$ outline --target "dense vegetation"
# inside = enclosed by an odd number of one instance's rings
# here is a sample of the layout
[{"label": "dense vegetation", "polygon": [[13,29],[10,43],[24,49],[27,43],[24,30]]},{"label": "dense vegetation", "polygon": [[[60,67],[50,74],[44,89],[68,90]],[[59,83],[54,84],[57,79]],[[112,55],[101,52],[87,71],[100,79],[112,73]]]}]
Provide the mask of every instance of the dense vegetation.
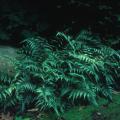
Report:
[{"label": "dense vegetation", "polygon": [[[11,0],[7,2],[1,1],[2,7],[1,5],[0,28],[0,41],[1,45],[7,45],[17,47],[17,55],[14,57],[10,55],[6,56],[0,54],[0,60],[3,64],[7,62],[7,69],[0,65],[0,111],[3,113],[9,112],[15,115],[22,115],[32,109],[37,111],[37,113],[47,113],[51,111],[61,120],[62,120],[63,113],[77,105],[90,105],[99,106],[98,101],[102,98],[106,99],[111,103],[113,100],[112,93],[120,90],[120,52],[119,48],[120,38],[118,33],[119,31],[119,12],[114,8],[119,6],[118,1],[114,4],[105,2],[96,3],[95,0],[84,2],[85,1],[69,0],[59,1],[45,5],[45,2],[41,3],[41,7],[39,9],[39,4],[35,1],[28,5],[28,1],[15,2],[15,5],[11,4]],[[80,11],[80,18],[77,13]],[[46,13],[46,8],[50,12]],[[54,11],[58,12],[57,16]],[[98,18],[95,17],[99,14]]]},{"label": "dense vegetation", "polygon": [[109,100],[112,100],[112,91],[115,87],[115,83],[119,77],[119,64],[120,56],[118,52],[102,44],[98,36],[95,36],[91,33],[87,31],[81,31],[78,36],[75,37],[75,39],[58,31],[57,35],[57,39],[61,39],[61,40],[66,42],[66,45],[60,50],[48,44],[46,40],[40,37],[32,38],[28,38],[23,41],[23,48],[18,51],[21,56],[17,59],[10,59],[11,65],[12,63],[15,70],[14,75],[8,75],[1,72],[1,94],[0,92],[1,105],[4,111],[8,110],[12,111],[12,109],[20,114],[31,108],[38,108],[39,111],[47,110],[54,110],[58,117],[60,117],[60,114],[66,110],[67,108],[78,104],[79,105],[82,100],[84,105],[84,103],[89,102],[97,106],[97,100],[101,95]]}]

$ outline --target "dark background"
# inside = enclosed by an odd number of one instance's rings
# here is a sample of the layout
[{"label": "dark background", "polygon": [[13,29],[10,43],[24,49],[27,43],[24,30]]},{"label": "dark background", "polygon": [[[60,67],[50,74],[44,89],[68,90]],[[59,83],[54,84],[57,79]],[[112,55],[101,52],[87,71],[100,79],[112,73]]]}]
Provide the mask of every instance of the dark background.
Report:
[{"label": "dark background", "polygon": [[118,39],[119,37],[120,21],[119,16],[120,12],[119,7],[120,9],[120,4],[119,0],[0,0],[0,44],[6,45],[19,46],[19,42],[28,37],[37,35],[42,36],[46,38],[52,38],[58,31],[62,31],[68,34],[75,35],[81,30],[84,29],[88,29],[95,33],[99,35],[103,41],[107,41],[110,38]]}]

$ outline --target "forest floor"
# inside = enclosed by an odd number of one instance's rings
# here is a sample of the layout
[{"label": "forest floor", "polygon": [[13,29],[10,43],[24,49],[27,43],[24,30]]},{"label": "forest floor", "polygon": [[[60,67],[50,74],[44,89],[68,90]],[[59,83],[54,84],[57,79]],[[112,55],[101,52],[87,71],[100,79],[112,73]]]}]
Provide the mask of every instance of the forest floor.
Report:
[{"label": "forest floor", "polygon": [[[99,103],[99,107],[96,107],[92,105],[84,106],[79,107],[77,106],[67,111],[62,115],[64,119],[60,119],[63,120],[120,120],[120,94],[118,93],[113,95],[113,102],[109,103],[108,102],[108,101],[104,99],[100,99],[98,103]],[[57,120],[55,115],[53,113],[45,114],[43,113],[39,119],[36,119],[36,116],[32,117],[32,119],[29,118],[29,114],[28,117],[24,116],[23,119],[19,119],[19,117],[18,117],[14,120]]]},{"label": "forest floor", "polygon": [[[62,115],[64,119],[65,120],[120,120],[120,93],[116,93],[114,94],[113,95],[113,102],[109,103],[108,102],[107,100],[100,98],[98,102],[99,103],[99,107],[96,107],[92,105],[84,106],[77,106],[72,108],[67,111]],[[26,114],[23,116],[16,116],[16,118],[14,120],[56,120],[56,118],[55,114],[52,113],[54,112],[47,114],[43,113],[39,114],[41,115],[37,117],[40,119],[36,119],[36,114],[34,114],[28,113],[26,116]],[[12,67],[8,65],[9,63],[9,59],[8,59],[1,57],[4,59],[0,59],[0,69],[2,69],[4,71],[8,70],[8,72],[10,72]],[[2,118],[6,118],[4,120],[13,120],[13,119],[13,117],[10,118],[9,115],[5,116],[4,114],[0,113],[0,120],[2,120],[1,117],[2,115]],[[4,52],[4,55],[9,54],[7,53],[9,52],[2,49],[4,48],[0,47],[0,54],[1,52],[0,56],[2,56]],[[11,55],[12,53],[13,55],[13,52],[16,54],[12,48],[8,48],[10,53],[12,51]],[[10,71],[9,69],[10,67]],[[31,117],[32,115],[32,119]]]}]

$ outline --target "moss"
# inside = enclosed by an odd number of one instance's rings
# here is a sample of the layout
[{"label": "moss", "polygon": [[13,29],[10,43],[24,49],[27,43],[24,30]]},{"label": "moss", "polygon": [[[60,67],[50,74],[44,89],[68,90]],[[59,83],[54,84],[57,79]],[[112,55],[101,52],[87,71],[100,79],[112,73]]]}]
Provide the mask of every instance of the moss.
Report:
[{"label": "moss", "polygon": [[[92,105],[84,106],[80,106],[74,107],[67,111],[63,114],[62,115],[65,119],[66,120],[93,120],[93,117],[95,117],[93,113],[97,112],[100,113],[100,114],[102,118],[100,119],[95,119],[98,120],[120,120],[120,94],[115,94],[117,95],[113,95],[113,102],[112,102],[108,104],[108,101],[104,99],[100,98],[102,99],[99,99],[98,103],[99,105],[100,106],[96,107]],[[54,113],[48,113],[50,114],[45,114],[39,119],[42,120],[56,120],[56,117]]]},{"label": "moss", "polygon": [[113,103],[109,104],[109,105],[106,109],[100,108],[100,109],[104,115],[105,117],[106,115],[107,120],[120,120],[120,95],[118,94],[119,95],[114,95],[113,98]]},{"label": "moss", "polygon": [[[72,108],[68,111],[66,112],[62,115],[65,119],[66,120],[93,120],[93,116],[94,118],[93,114],[94,112],[98,112],[101,113],[102,118],[105,120],[120,120],[120,113],[119,115],[120,111],[120,94],[115,94],[117,95],[113,95],[113,102],[108,104],[108,101],[104,99],[100,98],[98,103],[99,105],[99,107],[96,107],[92,105],[86,106],[81,106]],[[52,119],[43,119],[46,120],[56,120],[52,117],[49,117]]]}]

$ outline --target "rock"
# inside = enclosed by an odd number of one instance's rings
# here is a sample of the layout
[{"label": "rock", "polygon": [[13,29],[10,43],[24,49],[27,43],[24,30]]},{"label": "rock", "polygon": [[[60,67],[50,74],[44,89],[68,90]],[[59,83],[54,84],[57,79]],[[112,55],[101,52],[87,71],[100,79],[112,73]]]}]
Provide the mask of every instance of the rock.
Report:
[{"label": "rock", "polygon": [[15,70],[13,65],[11,61],[10,63],[10,59],[14,59],[18,57],[17,50],[18,49],[8,46],[0,46],[0,71],[3,72],[8,73],[10,75],[14,75]]},{"label": "rock", "polygon": [[104,115],[100,112],[99,111],[95,111],[94,113],[93,111],[93,120],[106,120]]}]

